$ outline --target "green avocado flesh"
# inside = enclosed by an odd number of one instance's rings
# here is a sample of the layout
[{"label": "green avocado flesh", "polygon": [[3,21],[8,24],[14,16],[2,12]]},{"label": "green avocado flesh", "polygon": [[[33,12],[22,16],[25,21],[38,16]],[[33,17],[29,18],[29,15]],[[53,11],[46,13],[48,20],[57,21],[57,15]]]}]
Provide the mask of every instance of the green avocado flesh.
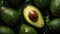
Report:
[{"label": "green avocado flesh", "polygon": [[52,0],[50,6],[51,13],[55,16],[60,16],[60,0]]},{"label": "green avocado flesh", "polygon": [[34,4],[38,7],[42,8],[47,6],[49,2],[49,0],[33,0]]},{"label": "green avocado flesh", "polygon": [[60,18],[55,18],[57,19],[54,19],[50,22],[49,27],[50,30],[56,31],[60,31]]},{"label": "green avocado flesh", "polygon": [[10,8],[5,7],[1,7],[0,16],[3,21],[8,24],[17,24],[15,22],[19,19],[20,13],[20,11],[16,11]]},{"label": "green avocado flesh", "polygon": [[20,28],[20,30],[19,34],[37,34],[37,32],[31,27],[25,24],[22,24]]},{"label": "green avocado flesh", "polygon": [[13,30],[12,30],[8,27],[4,26],[0,26],[0,34],[14,34]]},{"label": "green avocado flesh", "polygon": [[31,5],[27,5],[24,9],[23,11],[23,15],[24,17],[27,22],[28,23],[38,28],[40,28],[44,26],[44,20],[42,15],[40,11],[35,7]]}]

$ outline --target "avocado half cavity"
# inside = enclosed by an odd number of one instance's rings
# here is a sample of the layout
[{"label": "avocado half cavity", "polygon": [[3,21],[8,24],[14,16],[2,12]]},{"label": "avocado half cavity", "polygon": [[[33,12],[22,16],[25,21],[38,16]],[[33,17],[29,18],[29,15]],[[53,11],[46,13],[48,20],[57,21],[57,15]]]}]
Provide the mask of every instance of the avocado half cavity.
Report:
[{"label": "avocado half cavity", "polygon": [[27,23],[28,23],[38,28],[40,28],[44,26],[44,20],[42,15],[40,11],[35,7],[31,5],[28,5],[24,8],[23,13],[25,20],[26,18]]}]

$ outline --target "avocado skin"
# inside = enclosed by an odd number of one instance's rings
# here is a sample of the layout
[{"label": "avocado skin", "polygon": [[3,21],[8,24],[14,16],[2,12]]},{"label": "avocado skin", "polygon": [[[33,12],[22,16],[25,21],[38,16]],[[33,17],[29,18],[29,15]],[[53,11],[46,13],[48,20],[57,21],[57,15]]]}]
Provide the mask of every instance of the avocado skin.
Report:
[{"label": "avocado skin", "polygon": [[8,24],[12,25],[13,24],[18,24],[14,22],[17,22],[18,18],[19,20],[20,15],[20,11],[17,11],[11,8],[5,7],[1,7],[0,16],[3,21]]},{"label": "avocado skin", "polygon": [[22,4],[25,0],[4,0],[6,1],[10,4],[14,6],[16,5],[17,7],[18,4]]},{"label": "avocado skin", "polygon": [[49,3],[50,0],[33,0],[34,5],[35,5],[40,8],[41,8],[41,9],[46,7]]},{"label": "avocado skin", "polygon": [[0,7],[3,6],[3,0],[0,0]]},{"label": "avocado skin", "polygon": [[0,34],[14,34],[14,31],[8,27],[4,26],[0,26]]},{"label": "avocado skin", "polygon": [[50,10],[53,16],[60,17],[60,0],[52,0],[50,4]]},{"label": "avocado skin", "polygon": [[56,18],[52,20],[49,25],[50,30],[55,31],[53,32],[57,32],[60,31],[60,18]]},{"label": "avocado skin", "polygon": [[22,24],[20,28],[20,30],[19,34],[37,34],[37,32],[31,27],[25,24]]}]

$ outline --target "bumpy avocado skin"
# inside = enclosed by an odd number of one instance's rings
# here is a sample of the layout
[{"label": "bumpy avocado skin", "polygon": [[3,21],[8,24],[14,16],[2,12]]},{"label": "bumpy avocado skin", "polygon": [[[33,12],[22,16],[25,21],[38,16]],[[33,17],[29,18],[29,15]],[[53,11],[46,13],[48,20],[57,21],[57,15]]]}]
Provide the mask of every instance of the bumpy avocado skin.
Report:
[{"label": "bumpy avocado skin", "polygon": [[50,22],[49,27],[49,29],[56,32],[60,31],[60,18],[55,18],[57,19],[54,19]]},{"label": "bumpy avocado skin", "polygon": [[22,3],[26,0],[4,0],[6,1],[10,4],[16,6],[14,5],[18,6],[17,5]]},{"label": "bumpy avocado skin", "polygon": [[22,24],[20,28],[19,34],[37,34],[37,32],[31,27],[25,24]]},{"label": "bumpy avocado skin", "polygon": [[19,20],[20,15],[20,11],[17,11],[13,9],[6,7],[1,7],[0,16],[3,21],[8,24],[12,25],[13,24],[18,24],[14,22],[17,22],[18,18]]},{"label": "bumpy avocado skin", "polygon": [[60,14],[60,0],[52,0],[50,4],[50,10],[53,15],[54,16],[58,16],[59,18]]},{"label": "bumpy avocado skin", "polygon": [[0,34],[14,34],[14,31],[12,30],[8,27],[4,26],[0,26]]},{"label": "bumpy avocado skin", "polygon": [[0,0],[0,7],[3,6],[3,0]]},{"label": "bumpy avocado skin", "polygon": [[44,8],[48,5],[50,0],[33,0],[34,4],[35,5],[40,8]]}]

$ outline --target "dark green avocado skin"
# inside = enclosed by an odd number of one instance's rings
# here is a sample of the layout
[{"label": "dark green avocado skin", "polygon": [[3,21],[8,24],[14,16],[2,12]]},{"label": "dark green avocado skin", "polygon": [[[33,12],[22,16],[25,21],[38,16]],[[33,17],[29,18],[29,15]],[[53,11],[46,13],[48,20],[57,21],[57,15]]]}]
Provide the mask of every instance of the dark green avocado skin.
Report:
[{"label": "dark green avocado skin", "polygon": [[37,34],[37,33],[34,29],[33,27],[29,26],[26,24],[22,24],[20,28],[19,34]]},{"label": "dark green avocado skin", "polygon": [[49,27],[49,29],[56,32],[60,31],[60,18],[55,18],[57,19],[54,19],[50,22]]},{"label": "dark green avocado skin", "polygon": [[50,10],[54,17],[55,16],[60,17],[60,0],[52,0],[50,4]]},{"label": "dark green avocado skin", "polygon": [[22,4],[25,0],[4,0],[6,1],[10,4],[12,5],[16,5],[17,7],[18,4]]},{"label": "dark green avocado skin", "polygon": [[33,0],[34,5],[35,5],[40,8],[41,8],[41,9],[46,7],[49,3],[50,0]]},{"label": "dark green avocado skin", "polygon": [[18,24],[14,22],[17,22],[20,16],[20,11],[17,11],[11,8],[5,7],[1,7],[0,16],[3,21],[8,24]]},{"label": "dark green avocado skin", "polygon": [[8,27],[4,26],[0,26],[0,34],[14,34],[14,31]]},{"label": "dark green avocado skin", "polygon": [[4,0],[13,5],[17,5],[19,2],[19,0]]},{"label": "dark green avocado skin", "polygon": [[3,6],[3,0],[0,0],[0,7]]}]

